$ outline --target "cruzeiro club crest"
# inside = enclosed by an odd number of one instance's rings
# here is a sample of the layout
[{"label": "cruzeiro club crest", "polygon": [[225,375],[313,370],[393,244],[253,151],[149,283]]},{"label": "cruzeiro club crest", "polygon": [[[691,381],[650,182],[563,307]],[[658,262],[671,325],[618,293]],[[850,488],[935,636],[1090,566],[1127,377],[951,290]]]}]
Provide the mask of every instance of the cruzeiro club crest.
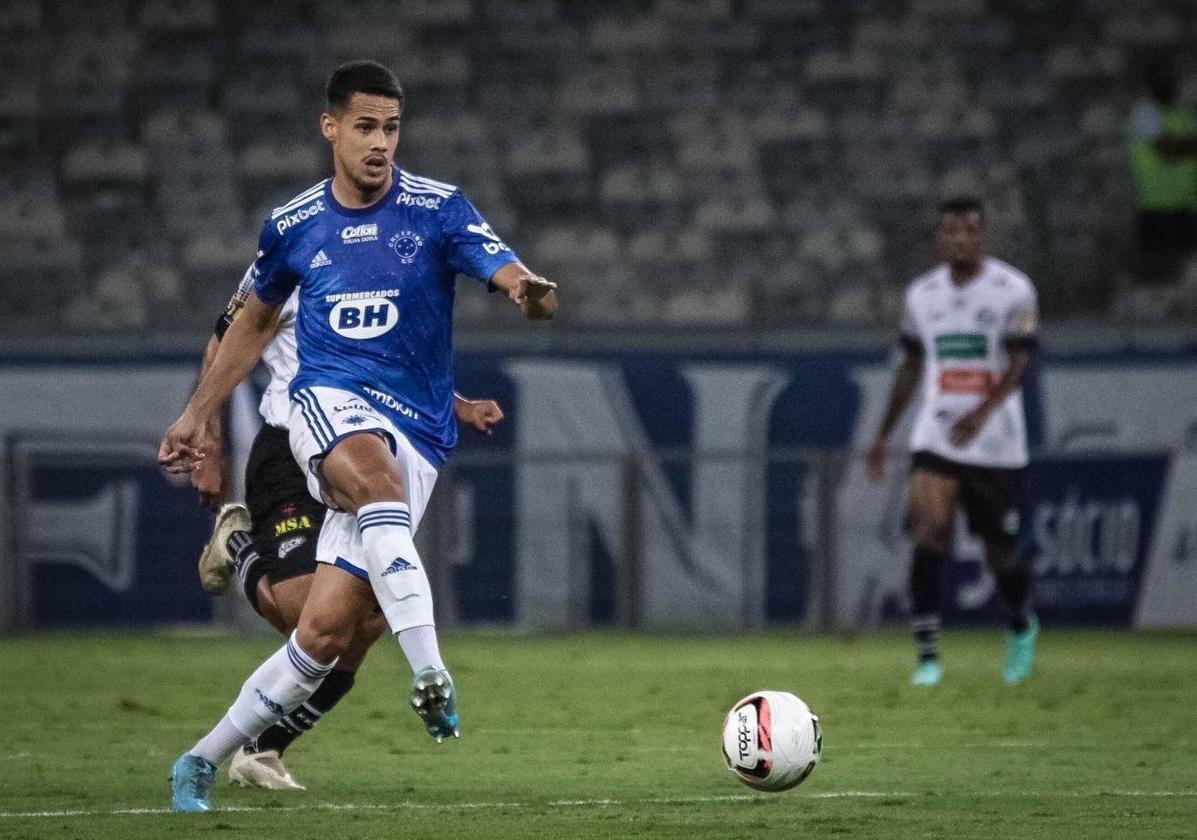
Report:
[{"label": "cruzeiro club crest", "polygon": [[389,246],[399,257],[402,263],[407,264],[413,263],[418,252],[423,243],[422,237],[414,231],[404,230],[392,236],[389,241]]}]

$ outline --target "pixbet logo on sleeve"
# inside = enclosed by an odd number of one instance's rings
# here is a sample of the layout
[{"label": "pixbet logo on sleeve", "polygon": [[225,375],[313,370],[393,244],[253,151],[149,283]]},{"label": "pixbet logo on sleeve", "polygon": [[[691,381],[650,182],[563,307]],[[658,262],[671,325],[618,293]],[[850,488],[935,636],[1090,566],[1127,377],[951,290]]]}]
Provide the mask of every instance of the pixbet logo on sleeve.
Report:
[{"label": "pixbet logo on sleeve", "polygon": [[276,222],[276,228],[279,234],[281,234],[294,225],[299,223],[323,211],[325,207],[322,199],[318,199],[314,204],[298,209],[293,213],[289,213],[285,215]]}]

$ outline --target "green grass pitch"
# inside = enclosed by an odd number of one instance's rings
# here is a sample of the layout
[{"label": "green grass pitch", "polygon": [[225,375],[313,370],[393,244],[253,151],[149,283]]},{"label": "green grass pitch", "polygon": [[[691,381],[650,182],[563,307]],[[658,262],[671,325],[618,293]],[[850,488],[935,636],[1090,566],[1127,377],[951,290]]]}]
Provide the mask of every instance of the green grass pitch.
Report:
[{"label": "green grass pitch", "polygon": [[[999,679],[1000,633],[947,632],[944,641],[946,682],[930,692],[907,686],[912,645],[898,633],[847,640],[777,632],[732,638],[647,636],[595,633],[540,638],[488,632],[450,635],[443,646],[460,684],[463,738],[437,746],[405,703],[410,677],[394,644],[379,645],[346,701],[288,753],[290,767],[308,791],[276,793],[228,788],[222,768],[212,814],[168,814],[168,765],[221,715],[245,675],[280,642],[274,637],[60,634],[0,639],[0,838],[167,838],[241,836],[302,840],[387,837],[486,838],[666,838],[827,837],[876,838],[1120,838],[1192,838],[1197,825],[1197,635],[1071,632],[1046,629],[1033,681],[1011,690]],[[824,723],[824,760],[804,786],[779,795],[758,794],[740,785],[721,765],[718,730],[725,710],[742,695],[763,687],[791,690],[806,699]]]}]

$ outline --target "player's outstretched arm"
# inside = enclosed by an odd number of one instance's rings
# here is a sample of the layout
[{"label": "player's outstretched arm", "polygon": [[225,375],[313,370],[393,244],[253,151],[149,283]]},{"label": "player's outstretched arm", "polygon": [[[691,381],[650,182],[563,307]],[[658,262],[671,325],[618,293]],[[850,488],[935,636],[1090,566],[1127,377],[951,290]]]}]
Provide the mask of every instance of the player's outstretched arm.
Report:
[{"label": "player's outstretched arm", "polygon": [[884,476],[884,465],[888,452],[889,438],[898,421],[911,401],[922,378],[923,358],[921,347],[910,344],[906,348],[903,360],[896,373],[883,419],[877,434],[868,451],[866,459],[869,477],[874,481],[880,481]]},{"label": "player's outstretched arm", "polygon": [[552,318],[557,309],[556,284],[532,273],[521,263],[515,262],[501,267],[490,279],[490,283],[507,293],[508,298],[518,305],[529,320],[544,320]]},{"label": "player's outstretched arm", "polygon": [[278,306],[264,303],[251,291],[242,314],[228,329],[209,368],[181,415],[167,431],[159,450],[159,462],[170,472],[188,472],[203,458],[212,416],[228,398],[237,384],[252,371],[274,333]]}]

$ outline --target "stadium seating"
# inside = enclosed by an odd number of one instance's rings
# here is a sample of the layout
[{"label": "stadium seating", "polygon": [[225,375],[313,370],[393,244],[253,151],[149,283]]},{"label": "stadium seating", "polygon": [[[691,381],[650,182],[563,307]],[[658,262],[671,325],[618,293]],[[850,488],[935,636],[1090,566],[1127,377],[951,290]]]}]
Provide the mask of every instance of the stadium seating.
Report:
[{"label": "stadium seating", "polygon": [[[12,256],[0,277],[0,298],[16,300],[22,271],[54,277],[62,310],[24,304],[14,329],[110,330],[202,329],[253,253],[254,230],[263,213],[327,172],[327,149],[315,129],[323,77],[336,61],[365,55],[392,65],[409,92],[399,160],[414,171],[461,185],[531,265],[564,281],[575,325],[629,323],[603,309],[612,292],[628,294],[639,324],[799,325],[892,323],[903,283],[929,264],[929,217],[937,197],[962,188],[982,192],[992,206],[996,251],[1033,274],[1047,317],[1164,317],[1192,311],[1191,290],[1159,312],[1120,301],[1132,220],[1123,137],[1143,58],[1162,49],[1192,58],[1197,29],[1182,0],[1041,2],[1005,0],[649,0],[608,3],[553,0],[355,0],[347,2],[188,0],[45,0],[0,5],[0,172],[33,172],[37,184],[5,199],[0,241]],[[165,296],[143,280],[147,260],[184,284]],[[489,317],[487,307],[463,304],[462,321]],[[1197,97],[1197,77],[1189,65],[1185,96]]]}]

